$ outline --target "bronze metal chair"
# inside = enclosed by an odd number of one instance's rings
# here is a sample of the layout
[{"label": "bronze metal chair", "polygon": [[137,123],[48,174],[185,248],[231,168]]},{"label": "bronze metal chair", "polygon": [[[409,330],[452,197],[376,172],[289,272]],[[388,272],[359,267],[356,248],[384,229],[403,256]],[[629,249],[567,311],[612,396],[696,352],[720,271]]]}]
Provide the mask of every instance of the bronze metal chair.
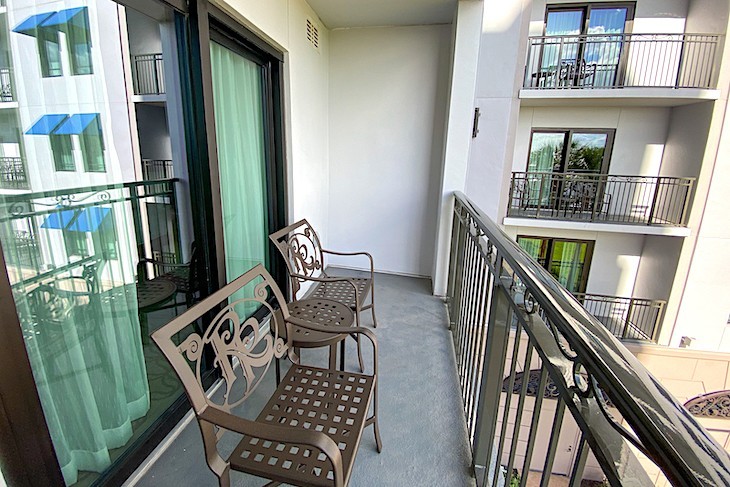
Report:
[{"label": "bronze metal chair", "polygon": [[[296,300],[303,283],[311,282],[315,285],[309,297],[338,301],[350,307],[355,313],[356,325],[360,326],[360,312],[371,309],[373,324],[377,327],[374,299],[374,264],[372,256],[366,252],[340,252],[323,249],[315,231],[305,218],[274,233],[269,236],[282,255],[289,270],[292,299]],[[370,277],[362,278],[331,276],[325,272],[324,254],[344,256],[366,256],[370,264]],[[370,296],[370,304],[365,305],[368,292]]]},{"label": "bronze metal chair", "polygon": [[[348,483],[364,427],[373,424],[378,453],[382,450],[377,421],[377,342],[372,331],[359,327],[324,327],[292,317],[281,292],[263,266],[258,265],[153,333],[152,337],[180,377],[197,418],[202,434],[208,467],[218,476],[221,486],[230,486],[230,470],[241,471],[272,480],[271,485],[282,483],[304,486],[344,486]],[[373,375],[360,374],[301,365],[291,345],[291,338],[284,340],[276,331],[286,326],[290,338],[294,327],[324,333],[364,335],[373,345]],[[275,357],[281,359],[286,354],[293,364],[255,421],[233,415],[233,409],[242,404],[257,389]],[[222,380],[221,394],[207,395],[202,385],[202,361],[219,369]],[[243,436],[230,456],[218,451],[219,441],[226,430]],[[216,314],[203,334],[197,331],[198,322]],[[261,330],[269,319],[269,331]],[[372,401],[373,415],[368,417]]]}]

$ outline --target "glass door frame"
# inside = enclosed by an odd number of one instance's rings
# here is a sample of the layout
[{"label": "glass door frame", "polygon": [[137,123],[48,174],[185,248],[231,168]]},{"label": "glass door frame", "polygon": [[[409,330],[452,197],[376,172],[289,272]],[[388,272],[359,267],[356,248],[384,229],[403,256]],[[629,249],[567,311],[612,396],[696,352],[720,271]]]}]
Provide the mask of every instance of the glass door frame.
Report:
[{"label": "glass door frame", "polygon": [[586,250],[585,258],[581,275],[579,289],[574,293],[581,294],[585,294],[595,245],[595,241],[591,240],[577,239],[573,239],[558,237],[549,237],[530,235],[519,235],[515,238],[519,246],[519,239],[531,239],[545,241],[547,242],[547,248],[544,268],[549,272],[553,259],[552,255],[554,247],[555,241],[566,242],[570,242],[587,245]]},{"label": "glass door frame", "polygon": [[[287,182],[285,166],[283,109],[284,105],[283,72],[284,56],[282,52],[269,45],[221,9],[207,2],[198,2],[195,14],[201,65],[200,71],[204,106],[206,144],[209,164],[208,180],[210,189],[211,215],[214,231],[212,237],[216,249],[221,249],[215,254],[216,277],[219,288],[226,284],[222,208],[220,185],[220,171],[217,150],[210,43],[214,41],[228,48],[261,66],[264,73],[264,102],[265,122],[264,127],[267,193],[267,217],[269,229],[277,229],[285,226],[287,219]],[[272,242],[268,242],[271,258],[269,271],[286,296],[288,290],[287,271]]]},{"label": "glass door frame", "polygon": [[[201,251],[201,265],[209,277],[201,291],[202,298],[218,289],[225,275],[222,270],[221,220],[219,188],[210,64],[210,25],[268,56],[268,81],[270,105],[267,119],[269,166],[267,176],[273,189],[269,209],[270,228],[280,228],[286,220],[286,182],[284,149],[283,98],[283,54],[269,46],[228,15],[210,4],[209,0],[113,0],[119,5],[131,8],[155,17],[165,9],[173,8],[177,40],[186,151],[188,164],[190,197],[196,203],[193,207],[193,236]],[[0,243],[0,311],[5,317],[0,332],[0,430],[0,466],[6,483],[13,486],[64,485],[63,479],[36,387]],[[95,484],[122,484],[151,453],[186,414],[190,407],[186,394],[182,391],[180,396],[149,430],[131,445],[118,460],[96,480]],[[273,273],[283,289],[287,289],[285,269],[278,259],[272,259]],[[211,369],[203,381],[211,386],[219,374]]]},{"label": "glass door frame", "polygon": [[[539,128],[532,127],[530,134],[525,172],[526,178],[526,184],[530,184],[530,160],[532,152],[534,135],[537,133],[564,134],[563,145],[561,156],[561,167],[559,171],[551,171],[552,174],[564,176],[569,173],[584,174],[580,172],[566,171],[570,148],[570,143],[575,133],[584,134],[606,134],[606,141],[603,157],[598,175],[604,175],[608,174],[616,130],[599,128]],[[548,207],[556,211],[561,211],[561,196],[564,192],[566,182],[564,177],[556,181],[551,179],[547,192],[548,202],[553,201],[553,205]],[[605,187],[604,182],[599,180],[593,197],[594,201],[602,200]],[[531,196],[527,199],[528,207],[535,207],[542,206],[542,189],[536,200]],[[539,180],[544,182],[544,176]]]},{"label": "glass door frame", "polygon": [[[632,33],[636,7],[636,2],[583,2],[581,3],[551,4],[546,5],[543,26],[543,36],[548,36],[547,31],[548,16],[551,12],[572,11],[582,11],[582,21],[581,32],[576,36],[587,35],[589,26],[591,11],[598,8],[626,8],[627,10],[623,33],[628,34]],[[608,87],[621,85],[625,74],[625,70],[628,48],[624,42],[620,48],[619,57],[613,81]],[[576,57],[576,62],[583,59],[585,47],[584,43],[579,43],[578,50]],[[540,55],[540,67],[542,64],[542,49]]]}]

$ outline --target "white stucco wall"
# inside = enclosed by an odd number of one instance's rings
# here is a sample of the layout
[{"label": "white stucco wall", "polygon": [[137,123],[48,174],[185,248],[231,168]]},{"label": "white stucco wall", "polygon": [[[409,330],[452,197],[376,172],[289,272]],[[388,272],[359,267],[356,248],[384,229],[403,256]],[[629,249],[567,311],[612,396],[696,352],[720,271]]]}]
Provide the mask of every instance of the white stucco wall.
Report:
[{"label": "white stucco wall", "polygon": [[[637,0],[632,32],[637,33],[683,33],[688,10],[688,4],[690,0]],[[543,25],[547,5],[577,3],[573,0],[537,0],[532,3],[530,23],[530,35],[544,35]]]},{"label": "white stucco wall", "polygon": [[[373,254],[376,268],[386,272],[430,276],[433,268],[440,172],[443,149],[444,120],[446,107],[451,26],[447,25],[343,29],[331,31],[330,84],[330,175],[329,182],[330,248],[344,250],[367,250]],[[332,258],[330,262],[361,267],[368,262]]]},{"label": "white stucco wall", "polygon": [[[285,123],[287,142],[286,148],[289,219],[292,222],[305,217],[315,226],[323,242],[327,245],[329,234],[328,229],[329,145],[328,141],[329,33],[315,13],[304,0],[221,0],[216,3],[270,44],[285,53]],[[319,50],[315,49],[306,38],[306,19],[312,20],[319,27]]]},{"label": "white stucco wall", "polygon": [[559,107],[543,108],[521,107],[512,170],[517,171],[526,171],[529,155],[530,133],[533,128],[578,128],[615,129],[615,136],[608,174],[629,175],[655,175],[659,174],[667,134],[670,108],[646,107],[603,108],[599,110],[592,108],[565,108]]},{"label": "white stucco wall", "polygon": [[127,28],[129,43],[129,50],[132,55],[143,54],[151,54],[163,52],[160,30],[160,24],[155,20],[132,9],[126,9],[127,23]]}]

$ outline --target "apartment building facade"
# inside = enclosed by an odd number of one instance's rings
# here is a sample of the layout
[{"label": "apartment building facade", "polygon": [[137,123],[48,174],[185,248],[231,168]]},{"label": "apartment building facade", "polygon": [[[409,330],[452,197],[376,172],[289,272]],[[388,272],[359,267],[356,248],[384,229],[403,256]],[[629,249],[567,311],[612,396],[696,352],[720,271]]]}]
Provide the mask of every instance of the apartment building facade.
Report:
[{"label": "apartment building facade", "polygon": [[726,103],[726,52],[724,48],[728,5],[723,2],[535,2],[486,5],[476,88],[476,105],[481,111],[479,134],[472,142],[466,186],[479,204],[505,225],[506,230],[619,337],[708,350],[727,350],[726,256],[728,250],[719,195],[728,187],[721,144]]}]

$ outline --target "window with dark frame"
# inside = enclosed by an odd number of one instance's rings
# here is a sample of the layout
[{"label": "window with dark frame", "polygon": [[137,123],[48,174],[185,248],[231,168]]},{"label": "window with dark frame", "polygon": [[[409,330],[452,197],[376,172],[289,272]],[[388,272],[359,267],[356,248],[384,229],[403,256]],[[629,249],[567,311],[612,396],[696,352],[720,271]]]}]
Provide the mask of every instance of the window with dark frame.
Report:
[{"label": "window with dark frame", "polygon": [[578,240],[530,236],[518,236],[517,241],[521,248],[537,261],[541,266],[547,270],[569,291],[574,294],[585,293],[595,241]]},{"label": "window with dark frame", "polygon": [[105,172],[106,170],[103,152],[104,152],[103,136],[100,130],[98,134],[93,133],[89,134],[83,133],[79,135],[80,146],[83,160],[84,162],[84,168],[86,172]]},{"label": "window with dark frame", "polygon": [[89,255],[89,251],[87,237],[87,232],[82,232],[74,231],[66,229],[62,229],[63,238],[67,256],[70,257],[86,257]]},{"label": "window with dark frame", "polygon": [[64,172],[75,171],[76,169],[73,151],[73,143],[70,135],[49,134],[49,139],[53,156],[55,170],[59,172]]},{"label": "window with dark frame", "polygon": [[93,68],[91,52],[91,39],[88,18],[88,12],[84,11],[81,15],[82,21],[66,25],[65,31],[72,75],[80,75],[93,74]]},{"label": "window with dark frame", "polygon": [[61,59],[59,35],[57,30],[48,28],[39,28],[37,38],[39,57],[41,69],[41,73],[43,77],[58,77],[63,75]]},{"label": "window with dark frame", "polygon": [[615,129],[533,129],[531,134],[530,147],[527,164],[527,172],[580,173],[606,174],[609,168],[611,152],[615,133]]}]

